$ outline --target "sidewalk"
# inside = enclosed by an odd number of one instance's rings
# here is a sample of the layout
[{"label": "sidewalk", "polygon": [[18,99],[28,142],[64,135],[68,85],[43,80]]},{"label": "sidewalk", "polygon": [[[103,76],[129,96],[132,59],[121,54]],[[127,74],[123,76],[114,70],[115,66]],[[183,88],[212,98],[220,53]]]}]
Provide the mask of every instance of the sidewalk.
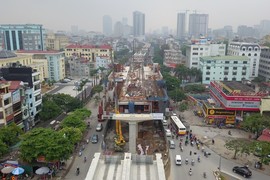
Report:
[{"label": "sidewalk", "polygon": [[[270,175],[270,165],[263,165],[264,169],[260,170],[261,169],[255,169],[254,164],[255,166],[255,162],[259,160],[257,156],[251,155],[241,155],[243,156],[238,155],[237,159],[232,159],[233,155],[233,151],[228,151],[230,150],[226,149],[224,145],[225,145],[226,141],[235,138],[241,138],[248,139],[251,134],[251,133],[243,131],[244,130],[234,129],[221,129],[212,127],[204,123],[204,119],[194,115],[193,110],[191,110],[193,109],[182,112],[176,111],[178,115],[179,114],[184,117],[184,120],[188,122],[190,124],[191,128],[196,136],[203,140],[208,147],[218,154],[227,159],[236,163],[241,164],[243,165],[248,164],[249,168],[263,173],[269,175]],[[215,143],[216,144],[212,145],[211,138],[215,139]],[[232,135],[228,135],[228,130],[230,130]]]}]

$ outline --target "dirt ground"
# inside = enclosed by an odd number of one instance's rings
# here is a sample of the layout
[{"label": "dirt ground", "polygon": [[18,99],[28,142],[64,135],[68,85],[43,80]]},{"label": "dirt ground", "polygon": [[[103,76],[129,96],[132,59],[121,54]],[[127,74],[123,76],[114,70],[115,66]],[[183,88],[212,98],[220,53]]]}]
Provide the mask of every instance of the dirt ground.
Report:
[{"label": "dirt ground", "polygon": [[[185,121],[189,122],[193,132],[201,139],[203,139],[203,140],[207,146],[215,152],[219,154],[223,157],[230,160],[243,165],[247,165],[252,169],[254,169],[255,162],[259,160],[257,156],[251,155],[239,155],[238,154],[237,159],[233,159],[233,154],[234,152],[227,149],[226,149],[224,145],[225,145],[226,141],[235,138],[248,139],[253,136],[252,135],[251,133],[243,131],[244,130],[235,129],[222,129],[216,128],[209,126],[204,123],[204,119],[194,115],[193,110],[187,110],[189,111],[181,112],[177,112],[177,114],[179,114],[184,117]],[[257,169],[256,170],[264,173],[270,175],[270,165],[263,165],[263,167],[261,170]],[[215,143],[213,146],[211,141],[213,137],[214,141],[215,139]],[[227,134],[229,130],[231,131],[231,135]]]}]

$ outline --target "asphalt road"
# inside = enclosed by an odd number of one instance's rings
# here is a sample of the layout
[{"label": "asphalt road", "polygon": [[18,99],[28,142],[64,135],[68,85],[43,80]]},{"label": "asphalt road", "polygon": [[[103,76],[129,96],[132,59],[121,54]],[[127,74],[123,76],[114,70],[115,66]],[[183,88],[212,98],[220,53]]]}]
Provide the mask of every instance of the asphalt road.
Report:
[{"label": "asphalt road", "polygon": [[[101,132],[96,132],[96,130],[95,129],[98,122],[97,120],[98,106],[95,105],[94,100],[91,100],[86,106],[87,108],[91,110],[92,114],[89,120],[90,122],[91,129],[89,131],[86,137],[88,138],[92,136],[94,134],[98,134],[99,140],[100,141],[96,144],[92,144],[89,140],[89,144],[85,144],[85,148],[83,152],[81,157],[80,158],[78,152],[74,155],[76,156],[73,164],[70,170],[66,176],[65,175],[65,179],[76,180],[82,180],[85,178],[91,163],[92,158],[94,157],[94,153],[103,151],[101,149],[102,136],[104,132],[104,128]],[[80,169],[80,174],[77,176],[75,172],[77,167],[81,168]],[[84,162],[84,158],[86,155],[87,159],[86,163]],[[104,127],[106,122],[103,122],[103,127]]]},{"label": "asphalt road", "polygon": [[[171,174],[169,180],[177,180],[181,179],[188,180],[195,180],[204,179],[203,176],[203,172],[206,172],[208,180],[215,180],[215,178],[213,174],[213,171],[218,169],[220,163],[221,169],[222,171],[226,172],[235,176],[241,179],[245,179],[243,177],[236,174],[232,172],[232,168],[235,166],[244,166],[235,163],[226,159],[222,158],[217,154],[205,146],[205,150],[211,153],[212,154],[207,157],[205,157],[202,152],[196,149],[195,146],[193,148],[191,145],[183,146],[184,149],[182,153],[180,150],[179,145],[180,140],[178,140],[174,139],[174,140],[176,144],[176,149],[170,149],[171,167]],[[270,180],[269,176],[259,172],[252,170],[253,176],[248,179],[261,180]],[[182,165],[180,166],[175,165],[175,155],[177,154],[181,155],[182,159]],[[194,158],[195,162],[195,166],[191,166],[191,159]],[[187,157],[189,161],[188,165],[185,164],[185,160]],[[189,173],[189,169],[192,168],[192,174],[190,177]],[[199,154],[200,156],[201,161],[199,163],[197,160]],[[192,151],[192,155],[190,157],[190,151]],[[198,154],[194,155],[194,153],[195,152]]]}]

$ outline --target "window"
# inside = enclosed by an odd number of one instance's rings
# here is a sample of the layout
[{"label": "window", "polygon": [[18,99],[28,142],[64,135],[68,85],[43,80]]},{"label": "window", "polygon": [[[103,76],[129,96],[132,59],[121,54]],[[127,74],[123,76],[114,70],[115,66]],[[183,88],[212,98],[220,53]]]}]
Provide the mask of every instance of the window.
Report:
[{"label": "window", "polygon": [[200,50],[203,50],[203,48],[200,48]]},{"label": "window", "polygon": [[243,53],[242,56],[245,56],[245,53]]},{"label": "window", "polygon": [[257,53],[255,53],[254,56],[257,56]]},{"label": "window", "polygon": [[224,75],[228,75],[228,72],[224,72]]},{"label": "window", "polygon": [[251,56],[251,53],[249,53],[248,56]]},{"label": "window", "polygon": [[209,70],[212,68],[209,66],[207,66],[206,69]]},{"label": "window", "polygon": [[225,64],[229,64],[230,62],[229,61],[225,61]]},{"label": "window", "polygon": [[246,75],[246,72],[242,72],[242,75]]},{"label": "window", "polygon": [[210,72],[206,72],[206,75],[210,75]]},{"label": "window", "polygon": [[237,70],[237,67],[233,67],[233,70]]},{"label": "window", "polygon": [[206,77],[205,81],[206,80],[210,80],[210,77]]},{"label": "window", "polygon": [[226,77],[225,76],[224,81],[228,81],[228,78]]},{"label": "window", "polygon": [[247,64],[247,61],[243,61],[243,64]]},{"label": "window", "polygon": [[225,67],[225,70],[229,70],[229,67]]},{"label": "window", "polygon": [[233,79],[232,77],[232,81],[236,81],[236,80],[235,76]]},{"label": "window", "polygon": [[237,75],[237,72],[233,72],[233,75]]},{"label": "window", "polygon": [[237,64],[238,64],[238,61],[235,61],[232,63]]},{"label": "window", "polygon": [[244,70],[246,70],[246,67],[241,68]]},{"label": "window", "polygon": [[192,53],[192,55],[198,55],[198,53],[194,53],[196,52]]},{"label": "window", "polygon": [[207,63],[211,63],[211,61],[207,61]]}]

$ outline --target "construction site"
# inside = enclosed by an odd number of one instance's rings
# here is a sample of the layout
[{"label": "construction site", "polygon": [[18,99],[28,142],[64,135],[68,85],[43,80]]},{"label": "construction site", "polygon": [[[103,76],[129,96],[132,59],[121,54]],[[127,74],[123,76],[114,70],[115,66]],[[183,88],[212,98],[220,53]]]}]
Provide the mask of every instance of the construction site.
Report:
[{"label": "construction site", "polygon": [[[106,148],[104,149],[106,153],[125,152],[133,152],[130,148],[131,139],[135,139],[136,152],[135,153],[143,155],[152,155],[156,153],[166,154],[167,149],[164,134],[164,128],[161,122],[163,115],[169,104],[168,96],[165,87],[165,83],[161,74],[159,64],[155,63],[149,63],[149,51],[150,45],[146,44],[142,50],[134,54],[130,61],[130,66],[125,66],[121,64],[113,64],[113,72],[109,75],[108,80],[109,80],[105,91],[105,94],[99,107],[99,115],[102,120],[108,120],[107,127],[104,137]],[[112,118],[113,114],[124,115],[132,114],[132,118],[128,118],[120,121]],[[151,115],[146,119],[141,118],[140,116],[145,114]],[[131,127],[131,122],[136,125]]]}]

